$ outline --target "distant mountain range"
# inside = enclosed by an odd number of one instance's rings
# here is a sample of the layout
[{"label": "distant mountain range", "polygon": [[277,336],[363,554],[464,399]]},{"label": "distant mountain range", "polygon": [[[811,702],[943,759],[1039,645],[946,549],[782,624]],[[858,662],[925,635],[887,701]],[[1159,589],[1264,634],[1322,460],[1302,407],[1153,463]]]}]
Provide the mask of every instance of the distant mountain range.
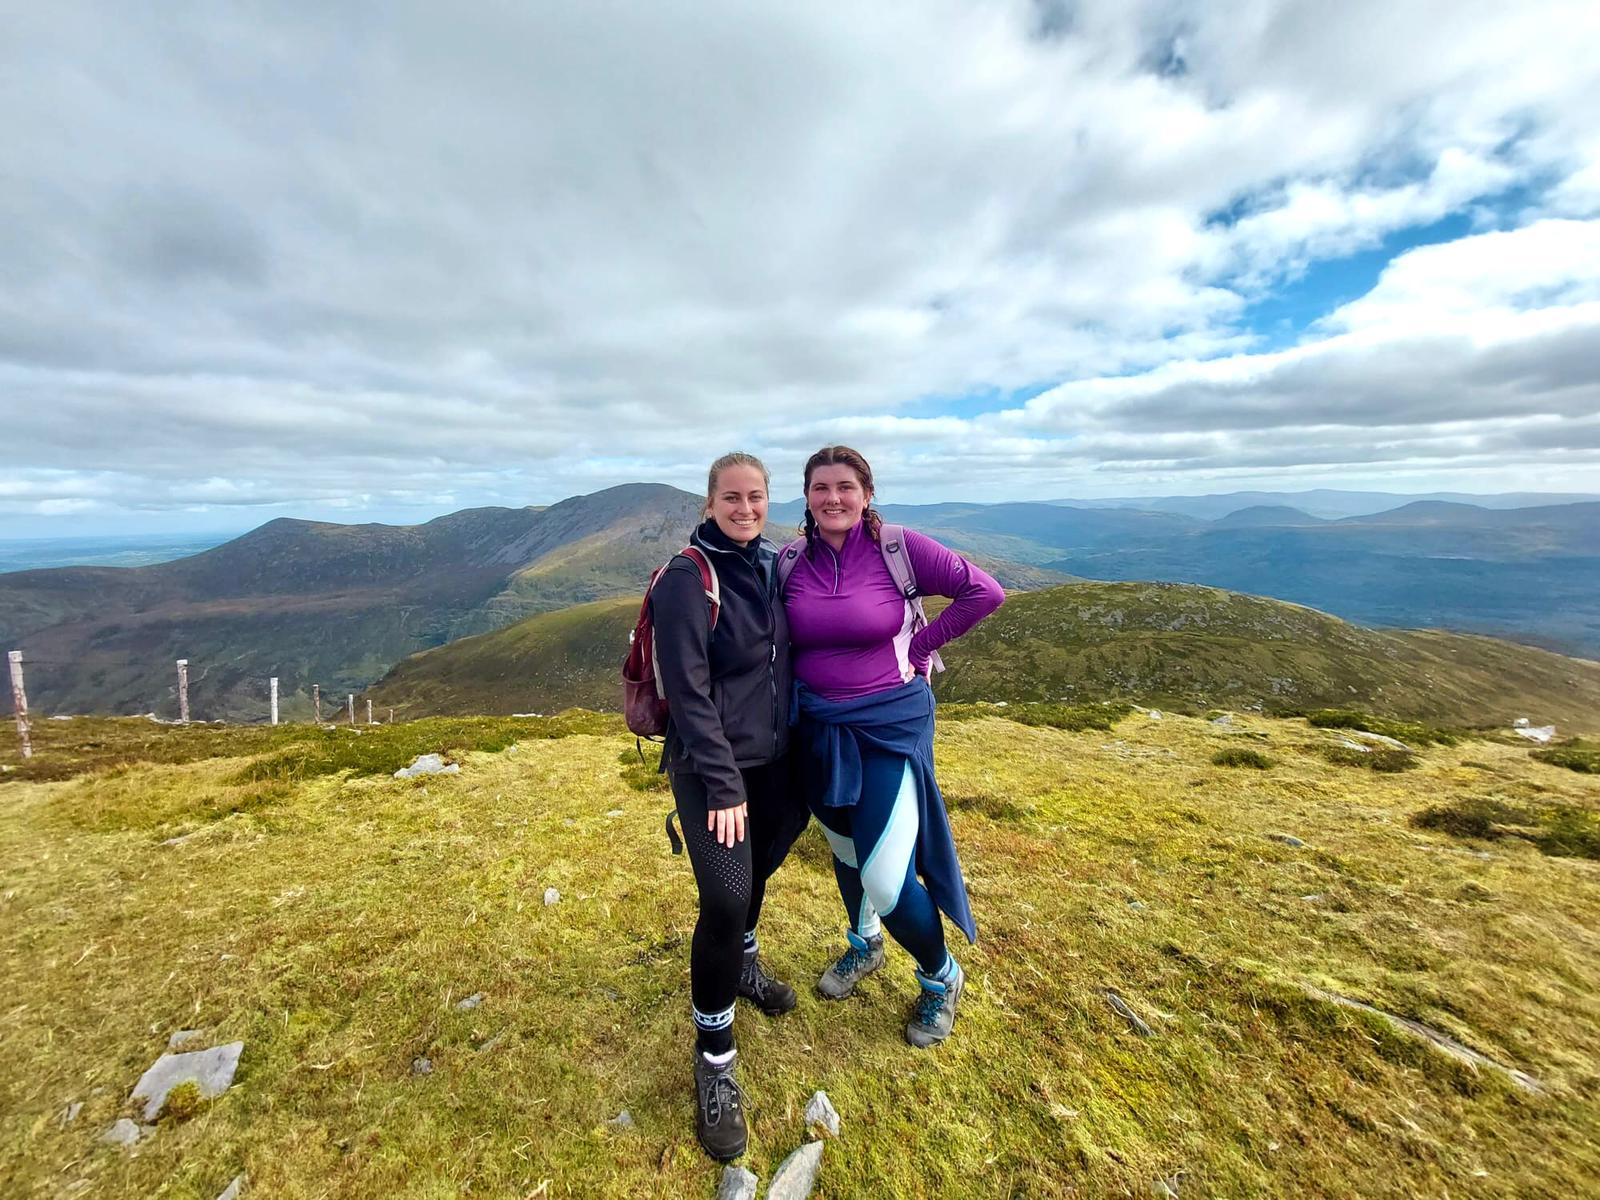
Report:
[{"label": "distant mountain range", "polygon": [[1299,492],[1242,492],[1196,496],[1136,497],[1093,499],[1063,499],[1048,502],[1082,508],[1116,507],[1168,512],[1205,520],[1219,520],[1242,509],[1257,507],[1289,507],[1318,518],[1331,519],[1375,514],[1418,502],[1444,502],[1493,509],[1536,507],[1600,501],[1600,494],[1540,493],[1509,493],[1487,494],[1454,493],[1400,494],[1329,489],[1316,489]]},{"label": "distant mountain range", "polygon": [[467,509],[418,526],[346,525],[279,519],[216,548],[178,561],[138,568],[79,567],[0,574],[0,642],[26,652],[30,701],[43,711],[176,712],[174,659],[189,658],[191,707],[195,716],[260,720],[266,713],[267,678],[278,675],[285,716],[309,716],[312,684],[320,684],[329,708],[369,684],[405,655],[464,635],[501,627],[521,617],[639,588],[649,571],[677,548],[696,517],[698,498],[663,485],[630,485],[541,507]]},{"label": "distant mountain range", "polygon": [[[575,604],[639,593],[650,570],[677,548],[697,519],[701,498],[662,484],[621,486],[547,507],[467,509],[417,526],[348,525],[280,519],[191,558],[136,568],[74,567],[0,574],[0,643],[26,653],[30,699],[40,711],[176,712],[173,659],[189,658],[192,709],[196,716],[259,720],[266,715],[267,677],[278,675],[285,717],[309,716],[311,684],[321,684],[327,707],[380,679],[394,664],[416,652]],[[1328,520],[1282,504],[1235,507],[1216,522],[1169,512],[1038,503],[887,506],[885,516],[937,536],[985,565],[1011,590],[1047,588],[1073,579],[1181,581],[1289,600],[1368,624],[1478,630],[1585,656],[1600,656],[1600,502],[1494,510],[1442,501],[1417,501],[1380,514]],[[799,520],[800,503],[775,505],[769,530],[781,541]]]},{"label": "distant mountain range", "polygon": [[[1195,711],[1214,706],[1274,711],[1350,707],[1449,724],[1505,727],[1524,715],[1537,724],[1554,723],[1565,732],[1600,732],[1600,665],[1488,638],[1439,633],[1369,630],[1293,604],[1197,586],[1137,583],[1079,583],[1009,597],[1002,610],[944,653],[949,670],[935,681],[938,697],[947,701],[1087,701],[1121,698],[1161,708]],[[391,707],[402,716],[552,712],[571,706],[615,710],[620,695],[616,668],[638,608],[632,597],[584,605],[537,617],[407,658],[369,692],[379,713]]]}]

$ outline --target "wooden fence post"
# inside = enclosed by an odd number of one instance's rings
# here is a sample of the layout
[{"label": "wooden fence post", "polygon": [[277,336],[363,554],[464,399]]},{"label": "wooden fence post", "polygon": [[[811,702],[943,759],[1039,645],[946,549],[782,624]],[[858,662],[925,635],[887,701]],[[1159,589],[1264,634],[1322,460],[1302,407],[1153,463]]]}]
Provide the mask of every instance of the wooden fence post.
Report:
[{"label": "wooden fence post", "polygon": [[366,725],[373,725],[373,706],[371,698],[367,698],[366,703]]},{"label": "wooden fence post", "polygon": [[180,717],[180,721],[185,724],[189,723],[190,715],[188,692],[188,659],[178,659],[176,663],[178,674],[178,682]]},{"label": "wooden fence post", "polygon": [[279,681],[278,677],[270,677],[270,700],[271,724],[275,726],[279,723],[278,690]]},{"label": "wooden fence post", "polygon": [[320,725],[322,721],[320,699],[320,684],[313,684],[313,694],[315,721]]},{"label": "wooden fence post", "polygon": [[21,752],[24,759],[31,758],[32,752],[22,665],[22,653],[19,649],[8,652],[10,678],[14,710],[18,732],[21,744]]},{"label": "wooden fence post", "polygon": [[354,694],[348,694],[348,706],[349,722],[352,727],[356,724],[354,698]]}]

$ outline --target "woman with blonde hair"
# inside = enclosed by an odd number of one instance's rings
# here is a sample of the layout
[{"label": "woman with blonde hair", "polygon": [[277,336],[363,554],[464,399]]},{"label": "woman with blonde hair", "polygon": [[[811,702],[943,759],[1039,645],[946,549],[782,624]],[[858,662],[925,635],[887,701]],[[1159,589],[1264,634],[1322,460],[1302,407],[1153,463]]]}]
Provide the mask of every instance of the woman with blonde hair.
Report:
[{"label": "woman with blonde hair", "polygon": [[698,889],[699,915],[692,940],[690,962],[698,1138],[708,1153],[721,1161],[741,1155],[748,1144],[742,1092],[735,1078],[734,1010],[736,997],[745,997],[771,1016],[789,1011],[796,1003],[794,990],[770,976],[759,958],[756,931],[766,885],[808,820],[806,808],[790,785],[788,760],[790,677],[787,623],[774,589],[776,548],[761,536],[767,515],[769,474],[758,458],[734,452],[717,459],[710,468],[703,521],[650,589],[657,677],[670,711],[663,756]]}]

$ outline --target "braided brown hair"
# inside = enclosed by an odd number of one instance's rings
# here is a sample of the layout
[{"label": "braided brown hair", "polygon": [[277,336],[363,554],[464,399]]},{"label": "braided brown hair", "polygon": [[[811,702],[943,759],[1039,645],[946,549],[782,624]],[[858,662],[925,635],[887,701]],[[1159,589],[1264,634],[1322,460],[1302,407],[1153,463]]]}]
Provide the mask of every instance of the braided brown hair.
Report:
[{"label": "braided brown hair", "polygon": [[[857,451],[847,446],[835,445],[822,447],[807,460],[804,470],[804,492],[807,498],[803,520],[799,530],[806,538],[808,555],[812,552],[817,529],[816,521],[809,507],[809,487],[814,470],[820,466],[845,465],[856,475],[858,482],[869,499],[875,492],[872,471],[866,459]],[[863,514],[870,536],[877,542],[882,522],[881,514],[869,504]]]}]

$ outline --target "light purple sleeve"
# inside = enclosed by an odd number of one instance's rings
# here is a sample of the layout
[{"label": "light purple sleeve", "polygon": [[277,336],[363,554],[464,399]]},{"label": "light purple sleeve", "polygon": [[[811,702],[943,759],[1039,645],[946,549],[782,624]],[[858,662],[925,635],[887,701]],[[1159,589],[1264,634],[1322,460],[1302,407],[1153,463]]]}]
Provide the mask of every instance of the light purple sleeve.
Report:
[{"label": "light purple sleeve", "polygon": [[1004,591],[995,579],[978,567],[933,539],[909,529],[905,533],[905,543],[919,592],[925,595],[943,595],[953,600],[940,615],[911,639],[909,654],[914,667],[921,671],[931,653],[968,631],[1000,607],[1005,598]]}]

